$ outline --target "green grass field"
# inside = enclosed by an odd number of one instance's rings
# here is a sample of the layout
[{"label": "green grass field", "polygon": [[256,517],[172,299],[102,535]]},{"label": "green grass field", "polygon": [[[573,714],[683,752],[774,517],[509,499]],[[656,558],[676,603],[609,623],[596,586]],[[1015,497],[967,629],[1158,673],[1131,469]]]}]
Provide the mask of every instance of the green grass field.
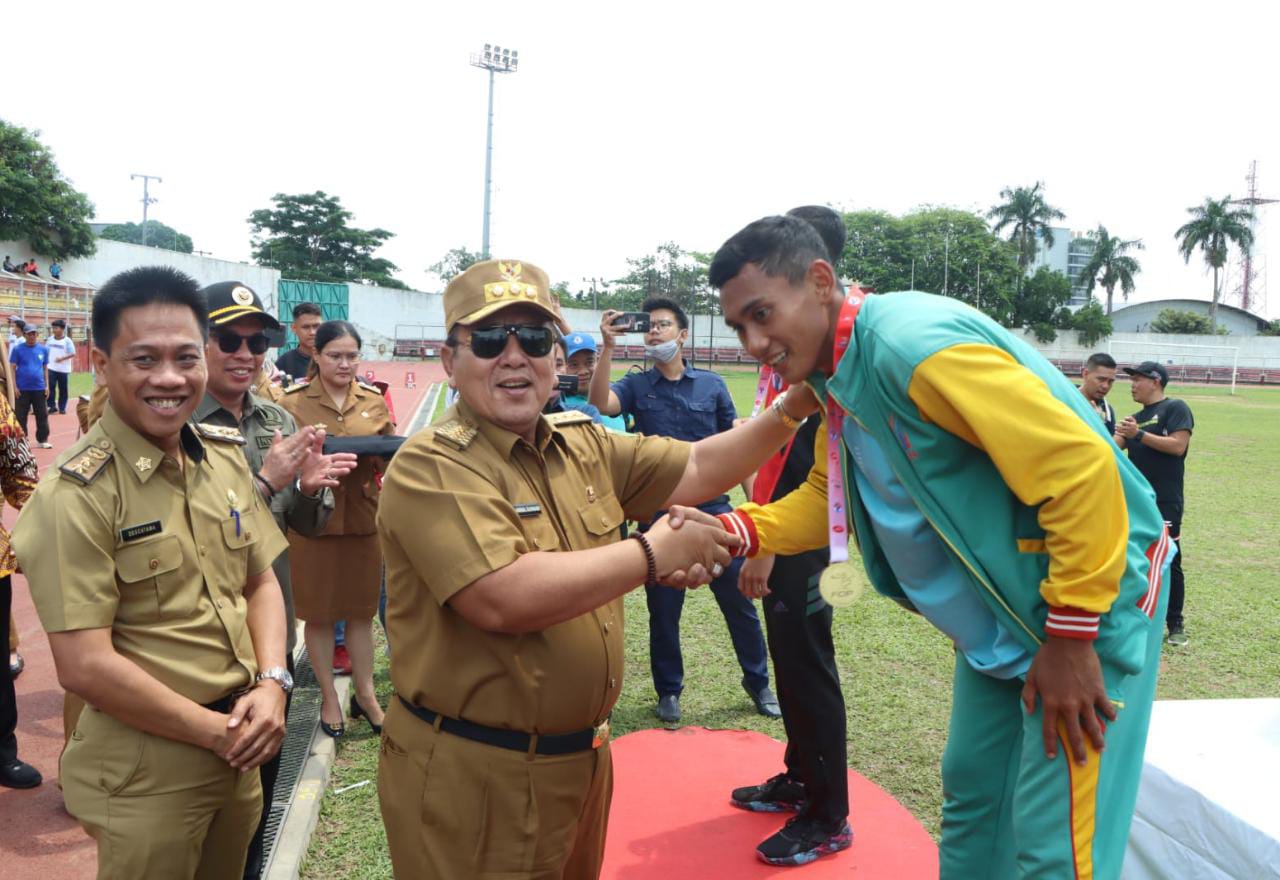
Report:
[{"label": "green grass field", "polygon": [[[1280,590],[1280,558],[1269,549],[1280,533],[1274,513],[1280,506],[1280,389],[1244,388],[1232,397],[1224,388],[1171,387],[1171,394],[1189,402],[1198,423],[1188,458],[1183,542],[1187,580],[1187,649],[1165,649],[1159,691],[1160,699],[1280,697]],[[949,712],[953,653],[946,639],[924,621],[871,593],[854,606],[837,614],[835,635],[849,723],[848,764],[898,798],[935,836],[938,832],[941,802],[939,767]],[[685,723],[715,728],[748,728],[781,738],[783,725],[757,716],[739,684],[740,674],[721,616],[709,591],[690,593],[681,623],[687,681],[681,702]],[[302,877],[390,878],[374,784],[336,796],[327,795]],[[658,725],[648,667],[646,612],[641,591],[627,596],[627,678],[612,719],[615,735]],[[377,742],[364,726],[362,734],[342,740],[332,788],[376,778]],[[724,371],[740,413],[748,413],[754,395],[755,371]],[[1127,384],[1119,383],[1110,398],[1121,416],[1139,409],[1129,400]],[[384,664],[377,683],[384,701],[390,694]],[[725,789],[759,780],[746,777],[725,780]],[[851,817],[856,829],[859,806],[854,803]]]}]

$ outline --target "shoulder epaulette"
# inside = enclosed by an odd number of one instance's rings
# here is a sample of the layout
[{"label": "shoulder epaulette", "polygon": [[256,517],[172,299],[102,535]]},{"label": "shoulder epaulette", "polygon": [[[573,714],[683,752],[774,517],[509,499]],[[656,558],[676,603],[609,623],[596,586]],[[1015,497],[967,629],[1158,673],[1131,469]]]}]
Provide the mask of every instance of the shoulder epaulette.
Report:
[{"label": "shoulder epaulette", "polygon": [[561,427],[578,424],[589,424],[593,423],[592,418],[587,414],[580,411],[571,410],[561,412],[548,414],[544,416],[550,425],[557,427]]},{"label": "shoulder epaulette", "polygon": [[246,439],[238,429],[224,426],[205,423],[195,423],[194,428],[202,438],[215,441],[246,445]]},{"label": "shoulder epaulette", "polygon": [[295,383],[284,390],[285,395],[296,393],[308,387],[308,383]]},{"label": "shoulder epaulette", "polygon": [[451,419],[433,428],[434,433],[437,438],[446,442],[460,450],[465,450],[474,439],[478,431],[476,427],[455,419]]},{"label": "shoulder epaulette", "polygon": [[113,457],[112,443],[108,440],[102,439],[76,453],[72,454],[59,469],[62,474],[86,486],[91,484],[99,475]]},{"label": "shoulder epaulette", "polygon": [[382,392],[379,388],[362,380],[357,380],[357,385],[363,388],[381,396]]}]

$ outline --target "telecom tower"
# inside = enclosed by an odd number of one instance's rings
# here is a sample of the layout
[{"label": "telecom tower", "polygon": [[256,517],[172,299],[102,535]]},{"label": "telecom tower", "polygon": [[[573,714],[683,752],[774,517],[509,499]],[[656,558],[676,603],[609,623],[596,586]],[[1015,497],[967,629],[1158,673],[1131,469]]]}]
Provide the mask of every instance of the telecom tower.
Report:
[{"label": "telecom tower", "polygon": [[[1239,283],[1231,294],[1232,300],[1238,301],[1242,309],[1258,314],[1264,312],[1266,301],[1265,278],[1265,268],[1260,260],[1255,261],[1250,249],[1245,250],[1242,258]],[[1257,226],[1257,210],[1259,206],[1275,203],[1280,200],[1261,197],[1257,189],[1256,159],[1250,164],[1250,171],[1247,177],[1248,194],[1245,198],[1231,200],[1231,204],[1248,206],[1250,211],[1250,227],[1256,242]]]}]

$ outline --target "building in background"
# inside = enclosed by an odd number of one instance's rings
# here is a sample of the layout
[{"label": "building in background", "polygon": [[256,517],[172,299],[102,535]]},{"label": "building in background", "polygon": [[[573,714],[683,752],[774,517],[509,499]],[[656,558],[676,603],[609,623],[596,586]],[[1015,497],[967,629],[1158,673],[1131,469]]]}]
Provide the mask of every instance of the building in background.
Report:
[{"label": "building in background", "polygon": [[[1207,300],[1185,299],[1163,299],[1125,305],[1114,308],[1111,316],[1114,334],[1127,333],[1151,333],[1150,325],[1163,309],[1193,312],[1208,317],[1211,305]],[[1238,307],[1219,302],[1217,320],[1219,327],[1225,329],[1228,335],[1233,337],[1256,336],[1270,325],[1266,319]]]},{"label": "building in background", "polygon": [[1082,271],[1089,260],[1095,245],[1088,233],[1057,227],[1050,227],[1054,239],[1052,247],[1046,247],[1041,236],[1035,260],[1028,266],[1027,272],[1030,276],[1044,266],[1068,277],[1072,287],[1072,295],[1067,307],[1074,310],[1086,305],[1090,298],[1087,289],[1087,280],[1081,277]]}]

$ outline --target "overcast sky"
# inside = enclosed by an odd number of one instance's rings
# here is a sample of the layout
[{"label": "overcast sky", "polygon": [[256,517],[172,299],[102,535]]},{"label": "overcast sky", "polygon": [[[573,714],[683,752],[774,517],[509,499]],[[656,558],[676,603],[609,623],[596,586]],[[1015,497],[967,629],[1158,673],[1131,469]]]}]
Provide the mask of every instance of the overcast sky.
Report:
[{"label": "overcast sky", "polygon": [[[487,74],[467,62],[487,42],[518,48],[521,68],[497,81],[492,252],[535,262],[576,291],[589,276],[617,278],[626,261],[670,239],[689,249],[712,250],[747,221],[806,202],[903,212],[926,202],[985,211],[1003,187],[1044,181],[1049,202],[1066,212],[1065,226],[1085,231],[1103,222],[1113,234],[1145,241],[1136,299],[1210,296],[1211,283],[1199,257],[1184,266],[1172,233],[1207,196],[1243,195],[1250,160],[1257,159],[1262,193],[1280,198],[1280,121],[1274,108],[1280,67],[1274,6],[1257,3],[851,3],[504,3],[265,2],[76,4],[47,0],[9,36],[0,117],[42,132],[65,174],[94,201],[100,221],[140,220],[141,185],[129,173],[161,175],[150,216],[192,236],[196,247],[226,259],[249,259],[248,215],[276,194],[324,190],[340,197],[360,227],[384,227],[397,235],[382,251],[411,286],[439,289],[425,268],[454,246],[480,246]],[[1267,314],[1280,317],[1280,204],[1262,211],[1257,255],[1277,257]]]}]

